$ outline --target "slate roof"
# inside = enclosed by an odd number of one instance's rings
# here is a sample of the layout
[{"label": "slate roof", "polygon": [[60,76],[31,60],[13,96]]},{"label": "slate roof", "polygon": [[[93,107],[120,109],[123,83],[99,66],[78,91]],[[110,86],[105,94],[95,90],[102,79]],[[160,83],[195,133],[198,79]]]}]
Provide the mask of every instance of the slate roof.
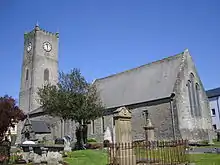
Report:
[{"label": "slate roof", "polygon": [[218,88],[216,88],[208,90],[206,92],[207,97],[210,98],[220,96],[220,87]]},{"label": "slate roof", "polygon": [[40,107],[36,109],[31,111],[28,113],[30,116],[38,113],[42,113],[43,112],[43,108],[41,107]]},{"label": "slate roof", "polygon": [[100,97],[106,108],[111,108],[118,107],[126,105],[138,103],[170,97],[170,96],[173,91],[174,85],[177,79],[177,74],[178,74],[184,53],[182,53],[154,62],[126,71],[116,74],[103,78],[95,80],[94,82],[100,95]]},{"label": "slate roof", "polygon": [[31,125],[31,130],[35,132],[37,134],[51,133],[49,126],[47,123],[48,122],[42,121],[40,121],[30,120],[28,117],[25,121],[24,125],[21,132],[24,133],[26,129],[26,127],[30,128]]},{"label": "slate roof", "polygon": [[42,121],[37,121],[31,120],[32,130],[36,133],[40,134],[41,132],[41,134],[44,133],[51,133],[50,129],[49,128],[49,127],[46,122]]}]

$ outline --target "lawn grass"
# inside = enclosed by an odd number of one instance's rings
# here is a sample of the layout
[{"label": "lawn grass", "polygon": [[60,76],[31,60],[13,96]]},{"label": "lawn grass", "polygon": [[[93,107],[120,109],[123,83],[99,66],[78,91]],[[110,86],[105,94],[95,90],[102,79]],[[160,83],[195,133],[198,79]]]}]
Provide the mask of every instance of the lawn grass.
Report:
[{"label": "lawn grass", "polygon": [[220,155],[218,154],[193,154],[189,156],[190,158],[190,162],[193,162],[197,164],[195,165],[220,165]]},{"label": "lawn grass", "polygon": [[[105,151],[97,150],[78,150],[80,151],[75,151],[68,153],[68,157],[63,160],[68,163],[70,165],[105,165],[108,163],[107,158],[107,154]],[[165,163],[175,162],[177,160],[177,158],[173,151],[172,154],[169,150],[171,149],[167,149],[167,150],[161,152],[160,150],[150,150],[153,152],[147,152],[149,153],[144,152],[140,152],[144,150],[140,150],[135,152],[137,160],[140,158],[144,158],[148,157],[152,160],[156,159],[160,160]],[[171,158],[172,156],[173,160],[167,159],[170,158]],[[169,153],[169,152],[173,155],[168,155]]]},{"label": "lawn grass", "polygon": [[[96,150],[82,150],[78,151],[75,151],[68,153],[68,157],[63,160],[68,163],[70,165],[106,165],[107,163],[107,153],[102,151]],[[196,165],[220,165],[220,155],[216,154],[191,154],[190,156],[189,154],[190,162],[196,163]]]},{"label": "lawn grass", "polygon": [[107,153],[102,151],[96,150],[78,150],[80,151],[76,151],[68,153],[68,157],[64,159],[69,165],[106,165],[107,163]]},{"label": "lawn grass", "polygon": [[155,149],[137,148],[134,153],[135,153],[137,161],[138,160],[144,158],[152,160],[157,160],[162,163],[166,164],[173,163],[187,163],[188,158],[188,154],[186,153],[185,152],[185,147],[183,146],[178,146],[176,147],[167,147],[163,148],[159,147]]}]

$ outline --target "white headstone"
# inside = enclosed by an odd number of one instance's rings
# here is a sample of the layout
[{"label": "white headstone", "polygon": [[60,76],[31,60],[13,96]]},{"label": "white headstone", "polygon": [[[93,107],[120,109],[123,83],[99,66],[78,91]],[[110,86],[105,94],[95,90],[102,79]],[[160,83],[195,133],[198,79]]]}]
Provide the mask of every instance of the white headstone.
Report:
[{"label": "white headstone", "polygon": [[71,151],[70,142],[72,140],[70,136],[64,136],[63,140],[64,138],[64,151],[66,152],[70,152]]},{"label": "white headstone", "polygon": [[109,127],[107,127],[105,132],[104,133],[104,140],[108,140],[110,144],[111,142],[112,144],[112,139],[111,132]]},{"label": "white headstone", "polygon": [[21,144],[35,144],[35,142],[33,141],[27,141],[29,140],[25,141]]}]

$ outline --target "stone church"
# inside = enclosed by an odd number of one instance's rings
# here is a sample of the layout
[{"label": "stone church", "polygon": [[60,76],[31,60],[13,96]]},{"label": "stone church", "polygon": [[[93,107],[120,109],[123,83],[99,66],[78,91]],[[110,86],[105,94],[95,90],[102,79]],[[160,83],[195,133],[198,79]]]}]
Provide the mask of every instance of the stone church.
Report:
[{"label": "stone church", "polygon": [[[94,82],[98,90],[101,99],[104,105],[104,116],[91,122],[88,126],[88,134],[89,138],[94,138],[99,141],[103,141],[104,132],[108,126],[112,131],[114,127],[113,115],[116,108],[124,107],[128,108],[132,113],[132,132],[133,140],[143,139],[145,136],[143,128],[145,124],[145,120],[144,111],[148,110],[149,118],[154,126],[155,140],[167,140],[183,138],[191,141],[210,140],[212,130],[211,117],[209,111],[209,103],[203,86],[189,51],[187,49],[178,54],[116,74],[104,78],[96,79]],[[21,84],[19,100],[19,107],[28,114],[28,119],[24,123],[20,123],[18,129],[18,141],[24,141],[28,133],[32,132],[31,139],[39,139],[43,137],[49,140],[53,140],[58,137],[62,137],[67,134],[75,139],[75,129],[76,123],[73,121],[63,121],[57,118],[53,118],[45,115],[37,101],[38,97],[36,93],[38,88],[48,81],[55,84],[58,80],[58,46],[59,34],[45,31],[36,24],[34,30],[24,35],[24,54],[22,68]],[[33,128],[38,128],[36,132]]]}]

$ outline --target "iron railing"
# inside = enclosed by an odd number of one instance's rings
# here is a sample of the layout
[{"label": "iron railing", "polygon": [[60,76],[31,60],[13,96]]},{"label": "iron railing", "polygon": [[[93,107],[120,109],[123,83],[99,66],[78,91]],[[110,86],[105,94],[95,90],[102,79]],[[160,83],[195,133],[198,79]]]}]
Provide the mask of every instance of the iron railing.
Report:
[{"label": "iron railing", "polygon": [[111,165],[140,165],[151,164],[166,165],[187,164],[189,163],[188,145],[188,141],[186,140],[178,140],[174,141],[141,141],[129,143],[121,143],[109,144],[108,151],[108,164]]}]

